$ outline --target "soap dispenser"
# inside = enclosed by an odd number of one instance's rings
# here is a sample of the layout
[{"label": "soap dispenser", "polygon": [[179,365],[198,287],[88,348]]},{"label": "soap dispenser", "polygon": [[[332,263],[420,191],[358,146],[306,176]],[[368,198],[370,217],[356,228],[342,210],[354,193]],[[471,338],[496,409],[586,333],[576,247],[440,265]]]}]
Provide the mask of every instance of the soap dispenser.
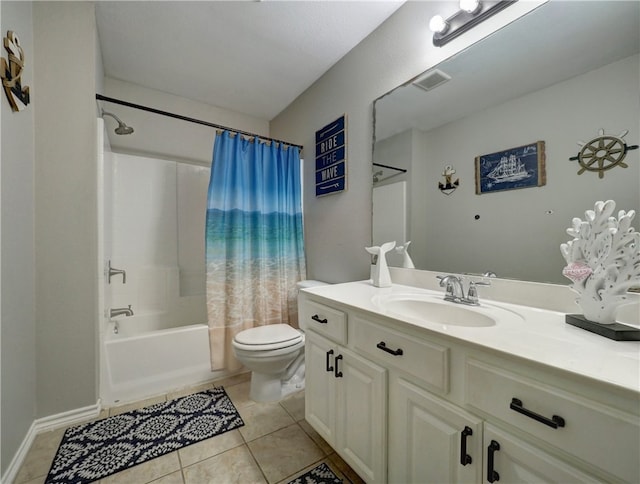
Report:
[{"label": "soap dispenser", "polygon": [[372,255],[371,272],[371,278],[374,286],[379,287],[391,287],[391,279],[386,259],[386,253],[395,247],[396,242],[392,241],[379,246],[365,247],[365,250]]}]

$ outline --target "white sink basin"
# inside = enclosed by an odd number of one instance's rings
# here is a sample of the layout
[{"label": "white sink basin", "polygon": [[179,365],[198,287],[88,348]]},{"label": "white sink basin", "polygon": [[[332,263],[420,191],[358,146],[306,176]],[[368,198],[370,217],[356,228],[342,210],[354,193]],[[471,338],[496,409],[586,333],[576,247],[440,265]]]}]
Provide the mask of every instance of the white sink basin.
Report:
[{"label": "white sink basin", "polygon": [[522,322],[523,318],[516,313],[496,306],[481,303],[481,306],[468,306],[447,301],[440,297],[429,295],[408,293],[406,294],[391,294],[376,296],[371,301],[385,313],[391,315],[396,315],[424,322],[449,326],[474,327],[478,328],[495,326],[496,324],[509,321],[514,322]]}]

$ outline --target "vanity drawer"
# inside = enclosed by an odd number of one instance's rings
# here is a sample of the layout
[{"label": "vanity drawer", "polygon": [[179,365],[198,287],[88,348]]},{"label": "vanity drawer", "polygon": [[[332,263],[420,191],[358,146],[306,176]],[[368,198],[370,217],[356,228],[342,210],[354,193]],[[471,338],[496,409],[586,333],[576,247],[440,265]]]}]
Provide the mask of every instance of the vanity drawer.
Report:
[{"label": "vanity drawer", "polygon": [[393,366],[405,372],[418,378],[430,387],[446,394],[449,390],[449,348],[417,339],[394,330],[381,326],[354,315],[351,322],[353,339],[350,345],[358,351],[373,356],[378,363],[389,366]]},{"label": "vanity drawer", "polygon": [[341,311],[313,301],[306,300],[300,309],[300,316],[303,322],[302,329],[311,329],[316,332],[328,337],[336,343],[347,344],[347,315]]},{"label": "vanity drawer", "polygon": [[637,415],[628,414],[568,392],[561,388],[541,383],[477,360],[468,359],[466,363],[466,383],[465,400],[468,405],[511,425],[617,477],[629,482],[640,482],[640,467],[637,462],[640,451],[640,420]]}]

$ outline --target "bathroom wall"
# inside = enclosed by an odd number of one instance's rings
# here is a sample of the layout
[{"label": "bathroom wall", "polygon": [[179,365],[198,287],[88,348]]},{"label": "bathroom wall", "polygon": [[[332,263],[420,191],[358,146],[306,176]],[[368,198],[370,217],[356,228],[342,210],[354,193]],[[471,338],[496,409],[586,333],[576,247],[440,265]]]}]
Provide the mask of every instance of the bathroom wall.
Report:
[{"label": "bathroom wall", "polygon": [[[271,136],[304,145],[305,209],[305,237],[308,277],[329,282],[338,282],[369,278],[369,257],[363,248],[371,243],[372,183],[371,171],[372,125],[372,110],[373,100],[543,3],[539,1],[518,2],[441,48],[434,48],[427,21],[436,13],[442,13],[445,18],[456,10],[456,2],[407,2],[391,17],[336,64],[271,122]],[[338,194],[316,198],[313,182],[315,178],[314,153],[314,132],[343,114],[347,113],[347,191]]]},{"label": "bathroom wall", "polygon": [[204,227],[209,168],[145,157],[114,153],[112,165],[112,233],[111,262],[113,267],[126,270],[127,282],[123,284],[121,275],[114,276],[107,288],[111,291],[111,307],[127,307],[130,303],[135,314],[154,313],[160,322],[167,327],[206,322],[204,255]]},{"label": "bathroom wall", "polygon": [[97,400],[97,290],[99,274],[97,269],[96,116],[95,92],[100,86],[96,71],[99,64],[96,45],[94,5],[89,2],[33,2],[34,59],[35,73],[33,96],[35,111],[35,200],[36,305],[37,417],[44,417],[94,404]]},{"label": "bathroom wall", "polygon": [[[1,436],[0,475],[4,475],[8,466],[28,431],[36,415],[36,313],[34,231],[35,218],[34,193],[34,168],[35,158],[34,135],[34,114],[36,105],[33,101],[21,113],[12,112],[4,92],[0,92],[1,123],[0,164],[1,275],[0,356]],[[14,31],[18,36],[25,53],[26,64],[21,83],[34,91],[34,52],[32,18],[32,7],[30,2],[4,2],[0,3],[0,31],[4,39],[8,30]],[[2,58],[7,58],[7,52],[2,45]]]},{"label": "bathroom wall", "polygon": [[[107,118],[106,123],[112,148],[115,152],[120,152],[186,162],[210,166],[213,152],[213,142],[216,130],[210,127],[183,121],[111,103],[103,102],[104,109],[114,113],[136,130],[132,135],[122,136],[115,135],[113,130],[117,125],[113,119]],[[134,84],[110,78],[105,78],[104,95],[142,105],[261,135],[269,136],[269,122],[266,120],[216,107]]]}]

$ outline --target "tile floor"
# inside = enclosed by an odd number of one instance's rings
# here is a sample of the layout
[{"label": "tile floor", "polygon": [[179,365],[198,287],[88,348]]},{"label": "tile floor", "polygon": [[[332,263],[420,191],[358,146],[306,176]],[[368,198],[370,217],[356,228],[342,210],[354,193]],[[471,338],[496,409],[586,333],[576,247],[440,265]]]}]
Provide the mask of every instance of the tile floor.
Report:
[{"label": "tile floor", "polygon": [[[256,403],[249,399],[249,374],[243,374],[225,379],[170,393],[154,398],[103,410],[100,419],[162,401],[176,398],[214,386],[223,386],[245,422],[245,426],[178,450],[103,479],[99,484],[153,484],[260,483],[285,483],[324,461],[344,483],[358,484],[363,482],[357,475],[309,425],[304,419],[304,391],[293,394],[278,403]],[[65,428],[40,433],[36,438],[15,480],[15,484],[43,484]]]}]

